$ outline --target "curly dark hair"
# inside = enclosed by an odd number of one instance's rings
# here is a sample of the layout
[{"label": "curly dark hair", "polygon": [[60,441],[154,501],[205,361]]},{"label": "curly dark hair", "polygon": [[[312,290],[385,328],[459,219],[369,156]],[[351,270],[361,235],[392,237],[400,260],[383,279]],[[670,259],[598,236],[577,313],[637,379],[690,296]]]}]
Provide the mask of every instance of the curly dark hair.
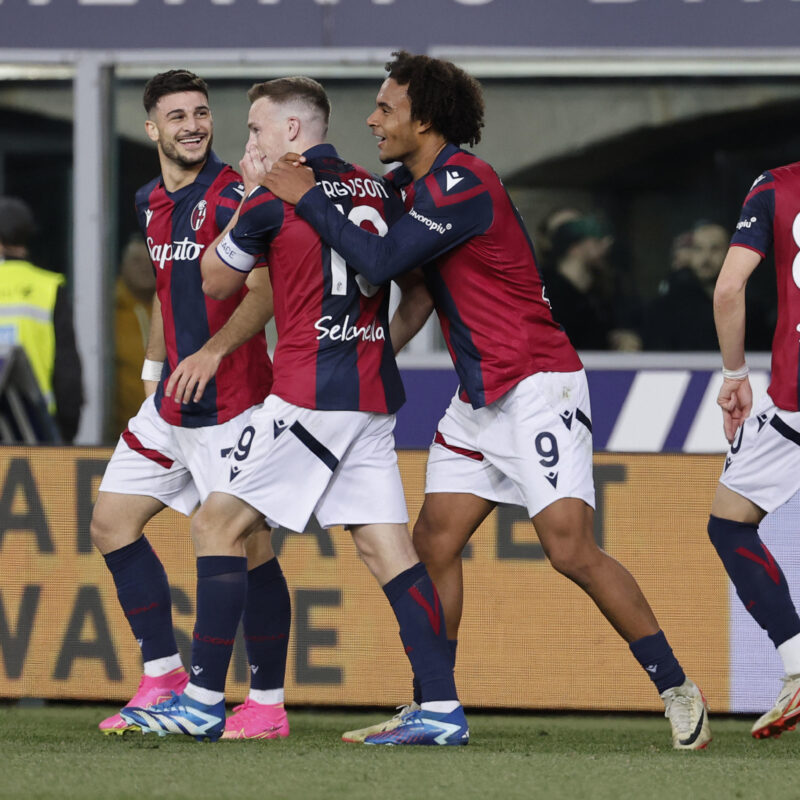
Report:
[{"label": "curly dark hair", "polygon": [[403,50],[391,53],[394,59],[386,64],[388,76],[407,89],[413,119],[429,124],[448,141],[458,145],[465,143],[473,146],[481,140],[481,130],[484,126],[484,104],[481,87],[477,80],[451,62],[422,55],[416,55]]},{"label": "curly dark hair", "polygon": [[208,100],[208,87],[205,81],[190,71],[183,69],[175,69],[156,75],[148,81],[145,87],[143,97],[143,104],[148,115],[163,96],[176,93],[197,91],[203,94]]}]

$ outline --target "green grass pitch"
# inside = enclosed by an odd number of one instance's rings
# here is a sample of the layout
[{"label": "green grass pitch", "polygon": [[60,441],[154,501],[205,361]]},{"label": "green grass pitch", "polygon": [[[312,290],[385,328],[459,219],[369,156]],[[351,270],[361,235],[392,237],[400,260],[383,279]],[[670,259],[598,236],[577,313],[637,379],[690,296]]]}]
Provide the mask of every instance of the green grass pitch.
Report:
[{"label": "green grass pitch", "polygon": [[106,738],[95,729],[98,721],[115,710],[109,707],[55,704],[39,707],[0,704],[0,798],[79,798],[83,800],[164,799],[175,800],[282,798],[289,800],[395,798],[460,800],[464,798],[585,798],[592,800],[631,798],[653,800],[800,797],[800,733],[788,733],[778,740],[756,741],[749,736],[750,718],[712,718],[714,740],[705,752],[676,752],[671,749],[668,722],[658,715],[510,715],[471,713],[471,743],[465,748],[394,748],[344,744],[339,740],[340,732],[381,720],[381,713],[290,710],[291,737],[280,741],[198,743],[187,737],[130,734]]}]

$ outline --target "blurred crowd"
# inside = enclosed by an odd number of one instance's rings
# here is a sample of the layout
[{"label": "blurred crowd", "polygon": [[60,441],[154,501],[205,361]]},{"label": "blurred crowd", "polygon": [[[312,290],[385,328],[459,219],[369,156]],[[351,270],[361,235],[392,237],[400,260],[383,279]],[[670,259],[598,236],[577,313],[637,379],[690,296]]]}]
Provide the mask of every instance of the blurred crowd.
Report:
[{"label": "blurred crowd", "polygon": [[[542,219],[536,229],[535,247],[554,317],[565,329],[575,347],[580,350],[646,351],[715,351],[718,346],[713,314],[714,287],[728,249],[731,232],[721,225],[709,220],[699,220],[689,229],[674,236],[669,256],[655,293],[648,296],[640,291],[631,269],[622,265],[614,233],[600,214],[564,207],[553,210]],[[774,329],[774,303],[757,290],[747,293],[748,349],[769,350]]]}]

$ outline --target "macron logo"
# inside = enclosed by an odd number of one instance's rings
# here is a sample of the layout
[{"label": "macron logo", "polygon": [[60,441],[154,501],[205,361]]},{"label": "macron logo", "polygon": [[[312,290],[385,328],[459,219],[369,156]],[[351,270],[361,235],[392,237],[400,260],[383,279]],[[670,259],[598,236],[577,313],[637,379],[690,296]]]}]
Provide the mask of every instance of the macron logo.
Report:
[{"label": "macron logo", "polygon": [[463,176],[459,176],[458,172],[454,172],[446,171],[446,191],[451,191],[454,186],[455,186],[463,180]]},{"label": "macron logo", "polygon": [[149,208],[145,210],[146,229],[148,227],[151,220],[153,213],[152,209],[151,211]]},{"label": "macron logo", "polygon": [[199,675],[203,672],[203,668],[201,666],[192,665],[191,670],[195,676]]},{"label": "macron logo", "polygon": [[244,198],[244,186],[243,184],[239,184],[237,185],[232,187],[233,191],[239,195],[240,197]]}]

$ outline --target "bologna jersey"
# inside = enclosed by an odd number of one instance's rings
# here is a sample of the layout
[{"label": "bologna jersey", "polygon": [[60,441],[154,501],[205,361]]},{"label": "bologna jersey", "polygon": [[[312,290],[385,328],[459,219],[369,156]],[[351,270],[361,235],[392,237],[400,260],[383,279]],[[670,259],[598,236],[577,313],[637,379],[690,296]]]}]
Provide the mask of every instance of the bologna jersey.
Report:
[{"label": "bologna jersey", "polygon": [[541,372],[573,372],[583,367],[561,326],[553,320],[529,236],[500,179],[486,162],[452,145],[447,145],[436,159],[430,172],[409,186],[410,174],[402,168],[391,177],[406,198],[407,212],[383,238],[367,235],[336,213],[320,187],[306,193],[296,208],[299,215],[308,220],[326,241],[372,283],[382,283],[410,269],[423,266],[447,345],[461,383],[461,397],[476,409],[492,403],[529,375]]},{"label": "bologna jersey", "polygon": [[202,291],[201,256],[230,220],[242,198],[243,188],[237,173],[212,154],[194,182],[174,192],[168,192],[160,178],[154,179],[136,193],[137,214],[156,274],[156,290],[161,306],[167,357],[155,398],[156,407],[164,421],[177,426],[198,427],[223,423],[262,401],[269,391],[271,380],[271,366],[267,352],[265,335],[261,331],[222,360],[215,376],[208,384],[200,401],[178,405],[163,394],[167,379],[180,361],[199,350],[227,321],[246,293],[246,287],[221,302],[206,296]]},{"label": "bologna jersey", "polygon": [[[355,272],[341,255],[325,245],[311,227],[296,215],[293,207],[284,203],[267,190],[259,187],[248,197],[235,227],[217,248],[218,255],[233,269],[249,269],[258,254],[267,254],[274,299],[274,313],[278,336],[274,359],[273,394],[294,405],[318,410],[354,410],[393,414],[405,399],[388,332],[388,288],[371,285]],[[333,198],[335,213],[382,236],[403,210],[399,199],[387,184],[359,167],[341,160],[331,145],[317,145],[304,153],[324,195]]]},{"label": "bologna jersey", "polygon": [[800,321],[800,161],[764,173],[756,179],[744,201],[741,216],[730,244],[753,250],[764,257],[773,243],[777,284],[778,312],[777,323],[772,346],[772,373],[768,393],[777,407],[789,411],[800,411],[800,336],[798,325]]}]

